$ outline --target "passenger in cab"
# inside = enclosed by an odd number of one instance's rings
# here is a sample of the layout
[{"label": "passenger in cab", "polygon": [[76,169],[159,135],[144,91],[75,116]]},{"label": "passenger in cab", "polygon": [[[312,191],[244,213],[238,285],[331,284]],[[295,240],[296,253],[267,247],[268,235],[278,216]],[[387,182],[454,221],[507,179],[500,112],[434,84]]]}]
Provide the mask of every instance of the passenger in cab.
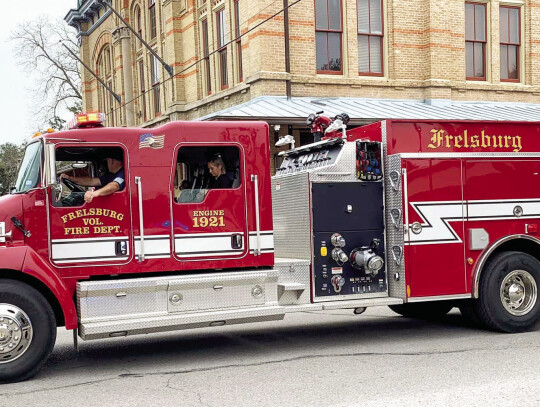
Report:
[{"label": "passenger in cab", "polygon": [[226,172],[226,168],[223,160],[219,154],[216,154],[208,163],[208,169],[211,175],[211,176],[208,188],[211,189],[222,189],[231,188],[232,184],[232,180],[227,176]]}]

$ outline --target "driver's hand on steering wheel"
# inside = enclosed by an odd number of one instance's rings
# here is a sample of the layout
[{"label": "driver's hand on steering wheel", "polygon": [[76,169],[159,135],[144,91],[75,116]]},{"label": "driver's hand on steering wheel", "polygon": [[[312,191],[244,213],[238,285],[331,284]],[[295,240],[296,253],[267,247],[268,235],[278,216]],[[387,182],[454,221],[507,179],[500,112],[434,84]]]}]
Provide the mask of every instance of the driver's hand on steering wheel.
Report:
[{"label": "driver's hand on steering wheel", "polygon": [[87,204],[88,203],[92,202],[93,198],[94,198],[99,195],[98,194],[97,191],[87,191],[84,195],[84,200]]},{"label": "driver's hand on steering wheel", "polygon": [[71,180],[72,177],[66,174],[67,173],[62,173],[60,176],[60,180],[66,179]]}]

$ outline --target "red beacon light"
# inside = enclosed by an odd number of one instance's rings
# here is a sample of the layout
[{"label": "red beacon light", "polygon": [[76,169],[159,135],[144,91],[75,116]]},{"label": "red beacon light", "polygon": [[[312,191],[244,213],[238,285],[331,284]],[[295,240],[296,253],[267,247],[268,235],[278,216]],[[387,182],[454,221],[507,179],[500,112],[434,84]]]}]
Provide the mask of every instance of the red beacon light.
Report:
[{"label": "red beacon light", "polygon": [[92,128],[93,127],[104,127],[103,122],[105,121],[106,117],[105,113],[87,113],[83,114],[78,114],[70,121],[68,125],[68,129]]}]

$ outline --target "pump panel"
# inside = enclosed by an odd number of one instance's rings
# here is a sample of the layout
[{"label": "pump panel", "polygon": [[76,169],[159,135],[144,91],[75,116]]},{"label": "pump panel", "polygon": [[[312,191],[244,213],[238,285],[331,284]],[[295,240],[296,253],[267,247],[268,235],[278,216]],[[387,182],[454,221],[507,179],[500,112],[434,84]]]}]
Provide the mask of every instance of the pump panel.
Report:
[{"label": "pump panel", "polygon": [[379,296],[387,291],[385,257],[383,207],[383,190],[381,182],[314,182],[312,186],[313,252],[314,297],[347,296]]}]

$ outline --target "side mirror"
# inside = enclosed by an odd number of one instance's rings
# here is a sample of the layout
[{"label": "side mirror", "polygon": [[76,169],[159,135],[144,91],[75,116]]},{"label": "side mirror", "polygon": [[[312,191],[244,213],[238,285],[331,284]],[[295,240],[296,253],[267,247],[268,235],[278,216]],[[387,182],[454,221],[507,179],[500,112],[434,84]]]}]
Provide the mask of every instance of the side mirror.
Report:
[{"label": "side mirror", "polygon": [[56,167],[55,148],[55,144],[45,144],[45,163],[44,168],[45,182],[45,186],[49,186],[56,185]]}]

